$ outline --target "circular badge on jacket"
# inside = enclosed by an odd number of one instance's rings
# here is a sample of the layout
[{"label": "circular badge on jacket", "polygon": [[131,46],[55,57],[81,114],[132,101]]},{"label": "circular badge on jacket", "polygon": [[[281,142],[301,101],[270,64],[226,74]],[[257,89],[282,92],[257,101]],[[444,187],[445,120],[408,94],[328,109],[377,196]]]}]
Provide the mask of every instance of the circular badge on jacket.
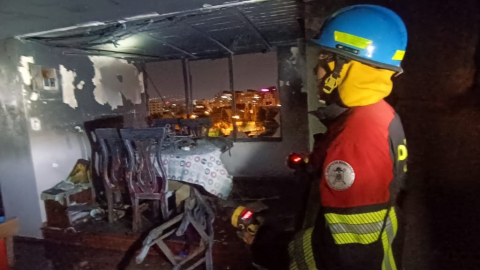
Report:
[{"label": "circular badge on jacket", "polygon": [[333,189],[338,191],[342,191],[347,189],[351,187],[354,182],[355,178],[355,174],[353,169],[351,165],[344,161],[337,160],[330,163],[325,170],[326,180],[329,186]]}]

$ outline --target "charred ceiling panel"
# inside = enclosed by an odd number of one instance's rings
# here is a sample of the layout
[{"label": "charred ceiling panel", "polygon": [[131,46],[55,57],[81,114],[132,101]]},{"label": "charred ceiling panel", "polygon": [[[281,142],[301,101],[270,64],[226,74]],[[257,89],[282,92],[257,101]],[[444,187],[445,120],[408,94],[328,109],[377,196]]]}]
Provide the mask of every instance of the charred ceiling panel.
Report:
[{"label": "charred ceiling panel", "polygon": [[1,25],[9,25],[0,29],[0,39],[8,38],[17,35],[66,27],[87,22],[110,21],[122,18],[127,19],[135,18],[140,14],[154,13],[159,14],[173,15],[187,11],[192,12],[196,12],[204,10],[211,10],[226,7],[242,5],[248,3],[263,1],[265,0],[210,0],[206,1],[190,0],[145,0],[129,1],[107,0],[84,0],[80,1],[46,0],[42,1],[32,0],[16,0],[14,1],[2,1],[2,6],[0,20]]},{"label": "charred ceiling panel", "polygon": [[282,46],[296,44],[297,40],[303,38],[303,29],[301,8],[297,0],[272,0],[270,1],[240,1],[233,5],[225,5],[221,8],[209,8],[172,14],[148,14],[131,19],[124,19],[113,22],[97,23],[64,31],[51,32],[38,35],[28,35],[23,38],[53,46],[64,48],[65,54],[74,53],[104,55],[126,58],[131,58],[156,61],[183,58],[194,59],[217,58],[232,54],[256,53],[275,50],[277,46]]}]

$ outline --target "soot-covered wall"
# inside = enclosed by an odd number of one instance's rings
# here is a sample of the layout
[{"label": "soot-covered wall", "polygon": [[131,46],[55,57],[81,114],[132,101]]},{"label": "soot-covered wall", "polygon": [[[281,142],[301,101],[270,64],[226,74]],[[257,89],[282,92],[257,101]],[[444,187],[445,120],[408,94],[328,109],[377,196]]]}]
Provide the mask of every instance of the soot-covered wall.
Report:
[{"label": "soot-covered wall", "polygon": [[403,65],[405,73],[394,79],[394,90],[388,100],[396,109],[403,121],[408,143],[409,164],[408,193],[405,205],[407,224],[407,234],[405,242],[405,269],[478,269],[480,265],[480,232],[478,228],[480,201],[480,151],[479,137],[480,133],[480,3],[475,0],[457,1],[449,0],[439,1],[417,0],[402,1],[308,1],[306,6],[307,16],[307,33],[313,33],[321,24],[327,14],[347,5],[369,3],[382,5],[390,8],[399,14],[405,22],[409,33],[409,41],[406,55]]},{"label": "soot-covered wall", "polygon": [[0,170],[0,185],[6,218],[9,219],[16,216],[20,219],[20,233],[25,235],[34,236],[40,236],[39,229],[34,226],[41,226],[41,217],[32,159],[31,158],[27,123],[25,115],[26,115],[20,80],[21,80],[16,69],[18,58],[14,57],[15,53],[8,42],[2,41],[0,44],[2,53],[0,53]]},{"label": "soot-covered wall", "polygon": [[[1,88],[3,111],[1,143],[16,148],[1,154],[1,185],[7,217],[19,216],[22,236],[41,237],[40,228],[45,219],[44,205],[40,200],[40,193],[67,178],[77,159],[90,159],[90,146],[84,130],[84,122],[112,115],[122,115],[126,127],[144,127],[147,109],[144,92],[143,77],[139,64],[128,63],[127,61],[108,57],[64,55],[61,50],[33,43],[8,40],[3,43],[5,49],[0,57],[6,58],[2,71],[5,86]],[[33,71],[32,64],[46,68],[55,69],[58,77],[59,91],[39,90],[32,86],[32,77],[36,76]],[[16,152],[21,162],[8,166],[14,155],[10,152]]]}]

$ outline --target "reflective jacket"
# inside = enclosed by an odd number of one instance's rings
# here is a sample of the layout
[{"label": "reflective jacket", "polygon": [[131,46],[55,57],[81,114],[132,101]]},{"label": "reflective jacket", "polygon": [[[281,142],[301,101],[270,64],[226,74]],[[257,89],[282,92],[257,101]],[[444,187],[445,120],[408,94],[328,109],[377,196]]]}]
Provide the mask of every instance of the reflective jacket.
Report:
[{"label": "reflective jacket", "polygon": [[290,269],[349,270],[380,270],[401,269],[402,236],[401,215],[399,204],[406,171],[407,153],[406,142],[401,121],[391,106],[382,100],[366,106],[349,108],[328,125],[328,131],[315,145],[310,160],[321,174],[320,185],[321,205],[315,227],[298,234],[289,246],[290,258]]}]

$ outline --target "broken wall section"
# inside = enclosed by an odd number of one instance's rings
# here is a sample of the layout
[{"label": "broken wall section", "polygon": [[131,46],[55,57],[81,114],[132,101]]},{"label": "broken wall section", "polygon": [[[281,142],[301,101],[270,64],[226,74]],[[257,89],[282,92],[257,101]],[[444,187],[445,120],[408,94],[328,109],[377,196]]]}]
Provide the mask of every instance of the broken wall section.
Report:
[{"label": "broken wall section", "polygon": [[[40,216],[40,221],[29,225],[29,232],[21,232],[22,235],[38,237],[42,223],[46,220],[44,205],[40,198],[41,192],[66,179],[77,160],[81,158],[86,159],[90,158],[91,147],[84,130],[84,122],[115,115],[123,115],[125,127],[144,127],[147,114],[147,103],[145,102],[142,67],[142,63],[130,63],[125,60],[106,57],[92,56],[64,55],[62,50],[30,42],[10,41],[10,48],[15,51],[13,59],[17,59],[16,66],[19,76],[19,87],[14,91],[21,91],[24,102],[25,119],[34,173],[35,183],[27,188],[36,190],[32,193],[37,203],[22,209],[32,214]],[[4,197],[17,196],[23,192],[18,188],[10,194],[5,194]],[[43,82],[44,77],[57,76],[49,82]],[[43,76],[43,79],[35,80],[39,76]]]}]

